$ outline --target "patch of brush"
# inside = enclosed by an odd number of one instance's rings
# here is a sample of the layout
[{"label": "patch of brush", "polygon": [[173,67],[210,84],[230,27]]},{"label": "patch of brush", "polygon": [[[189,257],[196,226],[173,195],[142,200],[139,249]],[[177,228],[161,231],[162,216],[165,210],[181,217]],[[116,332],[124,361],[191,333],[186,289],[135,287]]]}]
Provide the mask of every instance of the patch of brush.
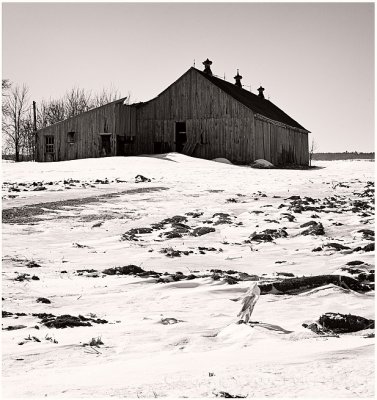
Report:
[{"label": "patch of brush", "polygon": [[215,228],[210,227],[206,227],[204,226],[202,227],[198,227],[194,229],[191,233],[192,236],[196,236],[196,237],[205,235],[210,233],[215,232]]},{"label": "patch of brush", "polygon": [[99,271],[98,271],[94,269],[80,269],[75,271],[78,276],[95,277],[93,278],[99,277]]},{"label": "patch of brush", "polygon": [[281,219],[286,219],[289,221],[287,222],[292,222],[296,221],[295,215],[294,217],[292,214],[288,213],[283,213],[282,212],[280,220]]},{"label": "patch of brush", "polygon": [[226,213],[220,213],[222,212],[213,214],[212,218],[214,219],[213,224],[213,225],[230,224],[232,223],[232,220],[230,214]]},{"label": "patch of brush", "polygon": [[41,265],[40,265],[34,261],[30,261],[26,263],[26,267],[29,268],[41,268]]},{"label": "patch of brush", "polygon": [[363,317],[350,314],[344,314],[329,312],[320,316],[318,321],[320,325],[326,329],[331,331],[335,333],[346,333],[355,332],[367,329],[374,329],[375,325],[375,320],[369,319]]},{"label": "patch of brush", "polygon": [[212,269],[209,271],[213,274],[211,276],[213,280],[221,280],[230,285],[236,284],[241,281],[257,281],[260,279],[259,276],[255,275],[251,275],[245,272],[243,272],[232,270],[228,270],[226,271],[218,269]]},{"label": "patch of brush", "polygon": [[40,297],[38,298],[37,298],[36,302],[46,304],[51,304],[51,300],[47,299],[49,298]]},{"label": "patch of brush", "polygon": [[139,235],[148,234],[153,232],[153,228],[147,227],[143,227],[141,228],[133,228],[124,233],[121,237],[121,241],[140,241]]},{"label": "patch of brush", "polygon": [[297,294],[305,292],[315,288],[331,284],[344,288],[348,290],[353,290],[360,293],[364,293],[372,290],[372,285],[359,283],[359,281],[351,277],[343,275],[320,275],[318,276],[307,276],[284,279],[285,280],[278,280],[274,282],[264,283],[260,283],[259,286],[262,294]]},{"label": "patch of brush", "polygon": [[35,275],[31,276],[30,274],[24,273],[20,273],[22,274],[18,274],[18,275],[15,279],[14,277],[14,281],[18,281],[20,282],[34,280],[40,280],[38,276]]},{"label": "patch of brush", "polygon": [[168,224],[172,224],[183,223],[188,221],[188,218],[184,216],[177,215],[169,218],[166,218],[160,222],[164,225]]},{"label": "patch of brush", "polygon": [[128,266],[116,267],[108,268],[102,271],[103,274],[108,275],[128,275],[142,277],[153,277],[155,278],[160,276],[162,274],[154,271],[146,271],[140,267],[135,265],[126,265]]},{"label": "patch of brush", "polygon": [[101,324],[105,324],[109,322],[103,319],[86,317],[79,315],[78,317],[69,315],[70,314],[66,314],[60,316],[46,317],[41,320],[42,324],[49,328],[64,329],[62,328],[73,327],[92,326],[92,323]]},{"label": "patch of brush", "polygon": [[9,331],[17,330],[26,328],[26,326],[24,325],[14,325],[12,326],[8,326],[4,328],[2,328],[2,330]]},{"label": "patch of brush", "polygon": [[184,214],[187,216],[189,216],[193,218],[198,218],[204,214],[203,212],[188,212]]},{"label": "patch of brush", "polygon": [[171,248],[173,247],[169,247],[167,248],[162,248],[160,251],[160,253],[165,254],[165,256],[172,258],[177,257],[181,257],[181,255],[185,255],[187,256],[194,253],[192,250],[178,250]]},{"label": "patch of brush", "polygon": [[304,227],[308,228],[301,232],[301,234],[305,236],[310,235],[316,236],[325,235],[325,231],[323,226],[321,222],[311,221],[309,221],[305,223],[301,225],[300,224],[300,228],[306,228]]},{"label": "patch of brush", "polygon": [[199,254],[206,254],[206,252],[223,252],[223,249],[221,248],[217,249],[213,247],[209,247],[199,246],[198,248]]},{"label": "patch of brush", "polygon": [[366,268],[359,268],[352,266],[344,266],[346,267],[341,267],[340,270],[348,273],[351,275],[360,282],[373,283],[374,283],[375,278],[374,269],[369,270]]},{"label": "patch of brush", "polygon": [[225,271],[218,269],[212,269],[208,272],[197,274],[191,273],[187,275],[179,271],[174,273],[164,272],[166,273],[161,273],[153,271],[144,271],[141,267],[134,265],[128,265],[128,266],[108,268],[102,271],[103,274],[108,275],[126,275],[147,278],[154,278],[156,283],[167,283],[176,282],[184,280],[190,280],[210,277],[214,280],[222,280],[226,283],[231,284],[235,284],[241,281],[256,281],[260,279],[257,275],[251,275],[245,272],[230,270]]},{"label": "patch of brush", "polygon": [[252,233],[249,237],[250,241],[263,242],[271,242],[275,239],[280,238],[284,238],[288,236],[288,234],[284,228],[280,228],[282,229],[267,229],[258,233],[256,232]]},{"label": "patch of brush", "polygon": [[166,318],[162,318],[159,322],[164,325],[169,325],[176,324],[181,322],[185,322],[182,320],[180,320],[176,318],[172,317],[168,317]]},{"label": "patch of brush", "polygon": [[351,248],[342,244],[333,242],[329,242],[331,243],[324,244],[323,246],[329,248],[333,250],[339,251],[344,250],[350,250]]},{"label": "patch of brush", "polygon": [[160,237],[168,239],[179,238],[190,233],[191,228],[187,225],[181,222],[175,222],[171,224],[171,230],[169,231],[160,233],[159,236]]}]

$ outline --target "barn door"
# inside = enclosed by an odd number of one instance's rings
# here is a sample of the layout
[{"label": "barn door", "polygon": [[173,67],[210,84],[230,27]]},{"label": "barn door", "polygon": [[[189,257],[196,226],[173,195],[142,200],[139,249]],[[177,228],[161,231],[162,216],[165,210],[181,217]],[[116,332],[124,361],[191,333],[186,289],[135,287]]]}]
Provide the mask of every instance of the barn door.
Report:
[{"label": "barn door", "polygon": [[117,156],[125,156],[125,137],[121,135],[117,135],[117,139],[116,152]]},{"label": "barn door", "polygon": [[50,162],[55,161],[55,143],[54,136],[50,135],[46,135],[48,136],[45,136],[45,161]]},{"label": "barn door", "polygon": [[100,156],[102,157],[111,156],[111,135],[109,134],[103,134],[99,137],[101,137],[100,148]]},{"label": "barn door", "polygon": [[185,120],[184,122],[176,122],[175,127],[175,134],[176,152],[182,153],[186,142],[187,142],[186,124]]}]

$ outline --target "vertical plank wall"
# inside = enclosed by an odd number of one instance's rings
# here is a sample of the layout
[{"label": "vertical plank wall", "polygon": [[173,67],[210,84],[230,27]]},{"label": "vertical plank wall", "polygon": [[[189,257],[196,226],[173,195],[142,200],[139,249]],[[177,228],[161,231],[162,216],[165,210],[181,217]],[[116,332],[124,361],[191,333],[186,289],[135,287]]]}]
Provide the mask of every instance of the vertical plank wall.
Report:
[{"label": "vertical plank wall", "polygon": [[[100,133],[106,132],[111,133],[111,155],[116,155],[116,127],[115,110],[118,102],[113,102],[86,112],[43,129],[39,130],[37,134],[37,161],[45,161],[45,136],[50,135],[54,136],[55,148],[55,161],[96,157],[100,157]],[[68,143],[68,132],[75,132],[75,143]]]},{"label": "vertical plank wall", "polygon": [[289,127],[274,121],[269,120],[257,115],[255,118],[255,159],[264,159],[276,165],[285,165],[289,164],[308,165],[309,161],[308,140],[308,133],[304,131]]}]

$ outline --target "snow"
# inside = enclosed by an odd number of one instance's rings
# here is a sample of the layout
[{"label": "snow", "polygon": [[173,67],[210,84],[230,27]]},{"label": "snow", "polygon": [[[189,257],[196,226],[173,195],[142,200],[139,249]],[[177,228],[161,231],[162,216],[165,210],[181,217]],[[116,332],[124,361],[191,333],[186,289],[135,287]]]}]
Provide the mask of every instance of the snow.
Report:
[{"label": "snow", "polygon": [[227,160],[229,159],[223,158],[216,158],[211,161],[213,161],[221,163],[230,164],[232,164],[231,161]]},{"label": "snow", "polygon": [[[319,220],[325,228],[326,236],[302,236],[300,225],[310,220],[313,212],[294,213],[294,223],[282,218],[282,213],[291,211],[279,207],[289,196],[298,195],[321,199],[337,195],[349,199],[358,199],[354,192],[361,192],[367,181],[374,181],[374,163],[361,161],[314,162],[320,168],[309,170],[258,169],[192,158],[174,152],[160,156],[118,157],[49,163],[2,163],[3,182],[29,185],[36,181],[55,182],[43,191],[19,191],[13,199],[3,189],[3,209],[93,197],[99,201],[71,203],[34,217],[22,224],[3,223],[3,310],[26,313],[26,316],[2,318],[3,327],[26,324],[27,328],[2,332],[3,366],[3,397],[12,397],[215,397],[220,391],[251,397],[374,397],[374,338],[366,338],[364,331],[333,337],[321,337],[301,326],[304,322],[317,320],[324,312],[350,313],[374,319],[374,291],[359,294],[330,284],[295,295],[261,295],[251,317],[253,325],[237,324],[242,299],[253,282],[245,281],[232,285],[209,277],[209,269],[234,270],[272,278],[279,272],[289,272],[298,276],[337,273],[348,261],[361,260],[368,269],[374,269],[374,252],[353,253],[328,249],[315,253],[311,249],[335,241],[353,248],[367,243],[357,231],[366,228],[373,229],[374,217],[361,217],[356,213],[321,213]],[[214,226],[215,232],[198,237],[188,236],[172,239],[161,238],[158,230],[141,236],[142,241],[120,241],[121,235],[132,228],[148,227],[166,218],[195,211],[204,213],[198,217],[187,217],[189,227]],[[80,269],[102,269],[133,264],[152,271],[204,275],[198,279],[157,284],[150,278],[110,275],[80,276],[75,272]],[[89,327],[49,329],[30,313],[86,315],[91,313],[110,322]],[[269,243],[244,243],[251,233],[286,227],[289,236]],[[167,246],[179,250],[193,250],[192,254],[169,258],[159,251]],[[215,213],[228,213],[232,222],[216,225],[208,224]],[[19,272],[39,276],[39,281],[13,281]],[[83,344],[99,336],[105,345],[94,350]],[[162,318],[174,318],[183,322],[166,325],[161,323]],[[135,175],[151,178],[151,182],[135,183]],[[62,180],[81,180],[68,190]],[[17,344],[30,335],[42,341]],[[26,260],[40,263],[40,268],[27,268]],[[36,303],[38,296],[51,299],[51,304]],[[200,254],[198,246],[217,249]],[[93,183],[96,179],[109,179],[109,184]],[[58,343],[45,339],[52,336]]]},{"label": "snow", "polygon": [[253,167],[264,168],[270,168],[275,166],[270,162],[266,160],[262,159],[258,159],[254,161],[253,166]]}]

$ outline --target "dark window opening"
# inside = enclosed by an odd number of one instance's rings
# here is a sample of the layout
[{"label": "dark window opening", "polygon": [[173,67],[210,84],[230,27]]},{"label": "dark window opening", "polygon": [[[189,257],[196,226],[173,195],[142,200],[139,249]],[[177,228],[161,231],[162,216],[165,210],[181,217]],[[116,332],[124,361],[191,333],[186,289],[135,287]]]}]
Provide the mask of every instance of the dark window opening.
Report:
[{"label": "dark window opening", "polygon": [[45,136],[45,152],[48,153],[54,153],[54,136]]},{"label": "dark window opening", "polygon": [[175,126],[176,152],[182,152],[186,142],[187,142],[186,122],[182,122],[176,122]]},{"label": "dark window opening", "polygon": [[68,143],[75,143],[75,132],[73,131],[69,132],[68,133]]}]

